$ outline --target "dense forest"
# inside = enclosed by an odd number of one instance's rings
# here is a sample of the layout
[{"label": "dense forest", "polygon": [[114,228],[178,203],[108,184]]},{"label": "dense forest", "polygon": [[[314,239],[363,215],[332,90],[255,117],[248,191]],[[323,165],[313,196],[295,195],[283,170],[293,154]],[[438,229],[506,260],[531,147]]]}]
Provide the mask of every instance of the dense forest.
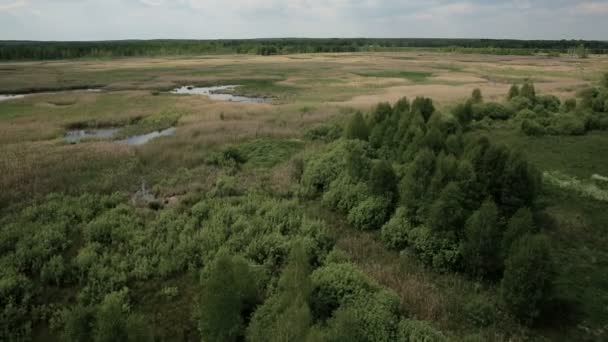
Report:
[{"label": "dense forest", "polygon": [[431,48],[457,52],[469,52],[508,55],[506,54],[527,55],[538,53],[565,53],[577,48],[596,54],[608,54],[608,41],[556,40],[505,40],[483,39],[424,39],[402,38],[388,39],[372,38],[312,39],[282,38],[280,39],[219,40],[140,40],[80,42],[0,41],[0,60],[37,60],[94,57],[115,57],[218,54],[228,53],[270,55],[279,54],[336,52],[383,51],[396,51],[407,48]]}]

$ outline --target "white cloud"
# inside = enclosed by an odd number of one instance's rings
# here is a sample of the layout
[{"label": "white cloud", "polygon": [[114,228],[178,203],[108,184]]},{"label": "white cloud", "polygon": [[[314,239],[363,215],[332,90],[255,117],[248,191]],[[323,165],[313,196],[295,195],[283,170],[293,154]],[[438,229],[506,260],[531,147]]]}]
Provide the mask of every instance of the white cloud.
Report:
[{"label": "white cloud", "polygon": [[602,1],[596,1],[592,2],[585,2],[579,5],[578,9],[582,12],[590,14],[604,14],[608,13],[608,2]]},{"label": "white cloud", "polygon": [[26,4],[26,1],[24,0],[4,1],[0,0],[0,11],[7,11],[15,9],[22,7]]}]

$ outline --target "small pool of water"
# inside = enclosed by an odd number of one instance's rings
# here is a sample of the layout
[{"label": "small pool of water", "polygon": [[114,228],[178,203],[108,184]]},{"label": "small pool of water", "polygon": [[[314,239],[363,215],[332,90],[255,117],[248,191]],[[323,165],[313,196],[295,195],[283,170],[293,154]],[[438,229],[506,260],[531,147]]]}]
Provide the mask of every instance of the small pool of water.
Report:
[{"label": "small pool of water", "polygon": [[25,97],[25,95],[1,95],[0,93],[0,102],[2,101],[6,101],[10,100],[17,99]]},{"label": "small pool of water", "polygon": [[64,140],[69,143],[77,143],[84,140],[89,139],[109,139],[113,137],[119,130],[119,128],[100,128],[98,129],[91,129],[75,130],[71,130],[67,131],[64,137]]},{"label": "small pool of water", "polygon": [[202,87],[186,86],[174,89],[171,93],[173,94],[188,95],[203,95],[208,97],[212,100],[219,101],[235,102],[250,103],[262,103],[268,101],[268,98],[258,97],[250,97],[230,94],[229,92],[235,90],[239,85],[225,85],[223,86]]},{"label": "small pool of water", "polygon": [[53,91],[41,92],[37,92],[22,94],[0,94],[0,101],[6,101],[10,100],[23,98],[27,96],[38,95],[51,95],[71,93],[78,92],[102,92],[102,89],[75,89],[73,90]]},{"label": "small pool of water", "polygon": [[166,129],[145,134],[133,136],[123,140],[117,141],[119,143],[125,144],[133,146],[137,146],[145,144],[154,139],[165,136],[171,136],[175,135],[176,131],[176,127],[172,127]]}]

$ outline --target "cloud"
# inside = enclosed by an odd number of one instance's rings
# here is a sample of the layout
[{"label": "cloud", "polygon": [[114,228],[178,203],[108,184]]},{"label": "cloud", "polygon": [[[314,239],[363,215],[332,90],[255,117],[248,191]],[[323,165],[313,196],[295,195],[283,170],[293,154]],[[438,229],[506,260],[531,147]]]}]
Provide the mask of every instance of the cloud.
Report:
[{"label": "cloud", "polygon": [[27,1],[23,0],[5,1],[0,0],[0,11],[7,11],[19,8],[25,6],[26,2]]},{"label": "cloud", "polygon": [[596,1],[592,2],[585,2],[579,5],[578,9],[582,12],[590,14],[607,14],[608,12],[608,2],[602,1]]}]

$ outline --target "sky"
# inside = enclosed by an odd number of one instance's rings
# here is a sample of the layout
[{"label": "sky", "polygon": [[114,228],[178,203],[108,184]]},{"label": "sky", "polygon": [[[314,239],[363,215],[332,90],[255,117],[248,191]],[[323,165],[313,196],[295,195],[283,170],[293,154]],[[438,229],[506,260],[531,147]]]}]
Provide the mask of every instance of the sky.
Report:
[{"label": "sky", "polygon": [[235,38],[312,37],[364,37],[479,38],[608,40],[608,0],[303,0],[0,0],[0,40],[107,40],[130,39],[212,39]]}]

